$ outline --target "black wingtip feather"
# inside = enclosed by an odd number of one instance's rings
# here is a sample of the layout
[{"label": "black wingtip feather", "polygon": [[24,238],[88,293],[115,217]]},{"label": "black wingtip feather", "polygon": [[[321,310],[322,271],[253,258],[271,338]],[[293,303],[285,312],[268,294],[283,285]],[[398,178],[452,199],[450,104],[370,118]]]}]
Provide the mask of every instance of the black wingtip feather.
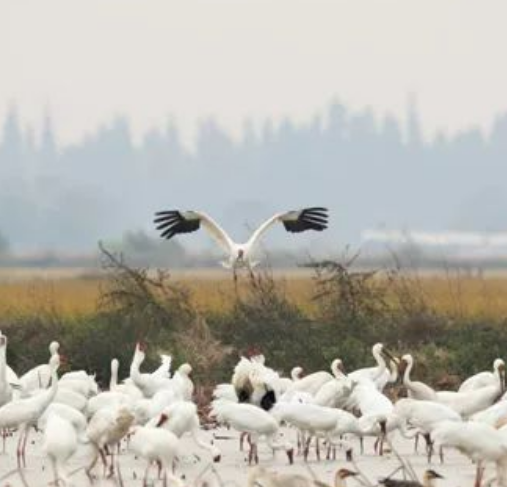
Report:
[{"label": "black wingtip feather", "polygon": [[186,219],[180,211],[176,210],[170,210],[168,211],[160,211],[155,213],[155,217],[153,221],[156,225],[157,230],[161,231],[160,237],[170,240],[175,234],[180,234],[194,232],[200,228],[200,219]]},{"label": "black wingtip feather", "polygon": [[328,219],[328,209],[324,207],[312,207],[303,209],[299,213],[297,220],[284,220],[283,225],[288,232],[295,233],[302,232],[308,230],[322,231],[327,229]]}]

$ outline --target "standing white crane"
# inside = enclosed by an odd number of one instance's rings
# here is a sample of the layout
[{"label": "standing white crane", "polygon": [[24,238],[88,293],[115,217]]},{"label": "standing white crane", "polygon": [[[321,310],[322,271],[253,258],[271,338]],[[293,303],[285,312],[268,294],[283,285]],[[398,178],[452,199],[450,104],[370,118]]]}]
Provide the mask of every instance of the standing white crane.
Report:
[{"label": "standing white crane", "polygon": [[116,358],[111,360],[111,368],[110,387],[109,385],[110,392],[115,392],[124,394],[130,397],[134,400],[138,400],[143,398],[144,396],[142,392],[139,388],[135,386],[131,380],[128,383],[118,384],[118,376],[119,362]]},{"label": "standing white crane", "polygon": [[258,407],[250,404],[236,403],[224,400],[219,400],[212,403],[211,417],[216,417],[219,422],[228,424],[239,432],[249,434],[250,441],[249,464],[253,461],[258,462],[257,444],[260,437],[265,437],[268,444],[273,450],[285,449],[290,463],[293,464],[293,445],[287,442],[276,441],[275,438],[279,431],[279,424],[275,418],[269,413]]},{"label": "standing white crane", "polygon": [[61,480],[64,486],[68,486],[68,480],[65,468],[67,462],[77,449],[78,443],[78,435],[72,423],[58,414],[54,412],[49,415],[45,424],[42,448],[51,463],[54,475],[54,485],[59,486]]},{"label": "standing white crane", "polygon": [[[323,370],[312,373],[301,378],[293,383],[292,387],[289,388],[286,393],[290,396],[294,392],[305,392],[314,396],[315,396],[324,385],[332,380],[341,378],[344,376],[342,360],[337,358],[332,361],[330,367],[332,373]],[[301,369],[298,374],[301,375],[303,369]]]},{"label": "standing white crane", "polygon": [[395,416],[402,421],[401,428],[409,425],[412,427],[417,428],[418,432],[422,433],[425,439],[427,447],[428,463],[430,462],[433,451],[433,446],[431,438],[431,433],[438,425],[444,421],[462,422],[462,418],[458,413],[446,405],[431,401],[422,400],[418,400],[410,398],[403,398],[396,402],[393,412]]},{"label": "standing white crane", "polygon": [[437,401],[450,407],[466,418],[478,412],[491,406],[505,391],[505,364],[500,360],[496,365],[494,376],[495,376],[495,384],[472,390],[467,392],[439,391],[436,393]]},{"label": "standing white crane", "polygon": [[[331,433],[335,428],[338,420],[340,419],[342,411],[338,409],[310,404],[291,402],[278,402],[273,409],[272,414],[279,423],[283,421],[293,425],[301,432],[304,445],[303,453],[305,462],[308,457],[311,440],[316,436],[316,449],[317,459],[320,460],[320,453],[318,437],[323,435],[329,442],[331,438]],[[347,459],[351,453],[347,450]]]},{"label": "standing white crane", "polygon": [[190,364],[184,362],[176,371],[172,379],[174,386],[178,391],[183,400],[191,402],[194,390],[194,385],[190,377],[192,372],[192,368]]},{"label": "standing white crane", "polygon": [[382,343],[376,343],[372,348],[372,354],[378,366],[363,368],[359,369],[348,374],[348,377],[352,380],[358,380],[367,379],[371,381],[375,384],[379,391],[382,391],[388,382],[394,382],[397,378],[397,369],[394,373],[388,366],[387,361],[391,361],[395,362],[395,358]]},{"label": "standing white crane", "polygon": [[157,461],[163,472],[164,485],[168,485],[167,480],[170,480],[170,485],[177,487],[183,487],[184,483],[168,470],[172,468],[174,461],[178,454],[179,444],[179,440],[177,436],[170,431],[162,428],[135,426],[132,432],[129,447],[133,452],[147,460],[148,464],[144,475],[143,486],[148,486],[148,476],[151,464]]},{"label": "standing white crane", "polygon": [[485,423],[477,422],[460,422],[444,421],[435,428],[432,434],[435,445],[454,447],[477,463],[476,480],[475,485],[480,486],[484,470],[482,465],[484,461],[491,461],[496,463],[498,485],[502,487],[507,487],[506,466],[507,468],[507,442],[504,434],[500,431]]},{"label": "standing white crane", "polygon": [[[13,370],[6,362],[6,359],[5,362],[4,360],[6,372],[5,373],[7,382],[12,386],[18,389],[20,388],[20,384],[19,379],[17,375]],[[7,337],[0,331],[0,337],[4,337],[6,339],[5,344],[5,350],[7,347]],[[16,394],[14,394],[14,397],[16,397]]]},{"label": "standing white crane", "polygon": [[416,381],[412,381],[410,376],[414,363],[412,355],[408,354],[402,356],[399,366],[399,373],[402,374],[402,380],[403,384],[407,390],[408,397],[418,400],[436,401],[437,397],[436,392],[428,385],[422,382]]},{"label": "standing white crane", "polygon": [[463,382],[459,387],[458,392],[466,392],[493,385],[497,382],[495,371],[498,370],[501,365],[505,366],[504,361],[500,358],[496,358],[493,364],[493,371],[486,371],[478,373],[470,377]]},{"label": "standing white crane", "polygon": [[[87,436],[95,448],[95,455],[91,463],[86,470],[88,476],[91,476],[91,472],[97,461],[100,453],[105,469],[107,468],[107,460],[106,456],[108,446],[113,446],[119,443],[123,437],[127,434],[134,420],[134,416],[128,407],[121,405],[115,405],[100,409],[94,414],[87,427]],[[114,458],[111,458],[110,475],[114,475]]]},{"label": "standing white crane", "polygon": [[157,225],[157,230],[161,231],[161,237],[169,239],[178,234],[190,233],[198,230],[202,225],[216,242],[228,256],[227,260],[222,262],[223,267],[234,270],[235,279],[237,269],[244,268],[253,268],[257,263],[251,261],[252,254],[261,238],[267,230],[279,222],[283,224],[286,231],[293,233],[297,233],[309,230],[321,231],[327,228],[328,218],[327,209],[322,207],[310,207],[299,210],[289,211],[275,214],[258,227],[246,243],[236,243],[229,236],[211,217],[199,211],[182,211],[176,210],[162,211],[156,212],[154,221]]},{"label": "standing white crane", "polygon": [[8,381],[7,374],[6,352],[7,346],[7,339],[4,335],[0,335],[0,407],[7,403],[11,401],[12,397],[12,388]]},{"label": "standing white crane", "polygon": [[[48,387],[51,380],[51,371],[48,363],[42,364],[35,367],[26,372],[19,380],[21,386],[24,392],[33,391],[39,389],[44,389]],[[52,341],[49,346],[50,356],[53,356],[57,354],[60,346],[57,341]]]},{"label": "standing white crane", "polygon": [[147,346],[143,343],[137,343],[130,369],[130,377],[137,388],[141,390],[145,397],[150,398],[154,396],[158,391],[164,388],[171,388],[178,392],[174,387],[174,383],[172,379],[163,376],[156,371],[153,373],[141,373],[140,368],[145,359]]},{"label": "standing white crane", "polygon": [[49,364],[51,372],[51,387],[31,397],[12,401],[0,408],[0,429],[11,428],[20,428],[17,452],[18,464],[26,466],[25,453],[30,427],[36,425],[39,418],[53,400],[57,392],[58,386],[58,382],[57,371],[60,365],[60,356],[57,353],[50,358]]},{"label": "standing white crane", "polygon": [[167,429],[180,438],[186,433],[190,433],[193,440],[199,447],[209,452],[214,462],[219,462],[221,458],[221,451],[214,444],[204,442],[199,436],[200,426],[196,403],[185,401],[178,401],[165,408],[162,413],[153,418],[146,426],[149,426]]}]

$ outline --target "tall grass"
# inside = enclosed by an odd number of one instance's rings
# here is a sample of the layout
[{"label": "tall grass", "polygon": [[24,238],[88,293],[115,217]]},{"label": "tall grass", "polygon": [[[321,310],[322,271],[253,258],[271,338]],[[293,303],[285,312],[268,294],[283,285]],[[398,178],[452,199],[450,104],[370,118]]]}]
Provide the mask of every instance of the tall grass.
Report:
[{"label": "tall grass", "polygon": [[150,345],[147,366],[154,366],[159,352],[172,353],[176,363],[189,360],[194,366],[197,380],[204,385],[228,379],[237,357],[253,348],[261,350],[272,366],[286,373],[296,364],[310,370],[327,368],[332,359],[340,356],[349,370],[371,362],[371,346],[378,341],[384,342],[397,352],[414,354],[417,366],[415,375],[436,385],[449,386],[470,373],[490,368],[493,360],[507,351],[507,279],[463,276],[458,273],[444,272],[440,275],[422,276],[396,268],[379,272],[357,270],[354,258],[316,265],[313,270],[280,276],[267,270],[244,276],[237,288],[228,275],[171,275],[166,272],[131,268],[118,256],[103,249],[103,268],[100,275],[11,280],[0,284],[0,328],[9,338],[8,362],[20,372],[47,360],[47,346],[51,340],[58,338],[73,367],[96,371],[103,384],[108,382],[111,357],[120,358],[121,374],[127,374],[135,342],[142,339]]}]

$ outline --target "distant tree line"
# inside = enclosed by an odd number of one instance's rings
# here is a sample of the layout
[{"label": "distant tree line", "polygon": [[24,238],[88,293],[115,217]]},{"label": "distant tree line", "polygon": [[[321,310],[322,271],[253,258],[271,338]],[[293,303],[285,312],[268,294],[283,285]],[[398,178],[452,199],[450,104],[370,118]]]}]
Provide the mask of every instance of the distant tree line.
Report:
[{"label": "distant tree line", "polygon": [[200,207],[226,221],[234,234],[244,235],[249,224],[256,223],[274,210],[306,204],[321,204],[332,208],[335,222],[323,238],[329,248],[338,243],[357,243],[361,229],[381,225],[431,229],[504,230],[507,206],[507,115],[498,116],[488,135],[474,128],[450,137],[440,134],[431,140],[424,140],[415,106],[409,106],[406,125],[391,117],[375,118],[371,111],[352,113],[341,103],[332,103],[323,115],[305,124],[296,124],[287,119],[278,126],[268,121],[260,128],[246,121],[241,139],[236,141],[211,118],[199,125],[193,151],[184,147],[176,124],[149,131],[138,144],[134,144],[128,122],[121,117],[101,127],[78,143],[63,148],[58,145],[51,117],[47,117],[40,137],[35,137],[32,129],[24,126],[15,107],[7,116],[0,134],[0,229],[11,243],[11,247],[82,251],[95,248],[98,240],[117,239],[127,231],[153,232],[151,221],[153,212],[162,207]]}]

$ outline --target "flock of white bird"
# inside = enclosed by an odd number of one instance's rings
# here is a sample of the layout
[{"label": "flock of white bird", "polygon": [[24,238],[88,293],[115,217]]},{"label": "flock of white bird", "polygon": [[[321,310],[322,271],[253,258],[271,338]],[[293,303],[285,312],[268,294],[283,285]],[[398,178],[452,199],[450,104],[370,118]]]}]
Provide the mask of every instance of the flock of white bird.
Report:
[{"label": "flock of white bird", "polygon": [[[318,462],[323,454],[329,460],[336,459],[337,450],[343,451],[345,461],[354,461],[356,449],[363,453],[363,437],[375,437],[375,452],[381,456],[385,449],[394,450],[391,439],[397,434],[414,439],[416,448],[419,437],[426,439],[426,454],[430,463],[435,449],[440,452],[440,461],[444,462],[443,447],[455,447],[477,464],[477,486],[482,483],[486,465],[493,462],[496,485],[507,487],[507,398],[505,394],[505,366],[503,360],[495,359],[492,370],[477,374],[463,382],[458,391],[436,391],[429,385],[412,380],[413,359],[411,355],[395,356],[379,342],[371,348],[376,365],[346,373],[344,365],[338,358],[333,361],[329,370],[304,375],[301,367],[294,367],[290,377],[284,377],[266,365],[263,354],[241,358],[235,368],[230,382],[215,386],[206,424],[202,426],[194,396],[194,385],[190,377],[192,369],[186,362],[171,373],[171,356],[161,355],[161,365],[152,373],[140,372],[146,351],[145,345],[138,343],[134,351],[129,378],[118,381],[118,360],[112,359],[109,389],[101,392],[94,376],[84,371],[67,372],[58,377],[58,369],[65,359],[57,342],[50,343],[48,363],[40,365],[19,377],[6,362],[7,336],[0,334],[0,429],[4,445],[17,436],[17,461],[19,470],[25,468],[30,457],[29,435],[34,428],[43,451],[53,469],[55,485],[70,485],[69,461],[80,446],[90,449],[89,461],[83,467],[92,482],[98,478],[116,476],[118,471],[120,446],[147,461],[143,484],[148,485],[151,465],[158,465],[158,477],[164,485],[183,486],[184,482],[177,474],[179,457],[190,454],[187,447],[182,451],[181,439],[185,434],[191,438],[196,449],[203,449],[209,461],[219,462],[222,456],[218,434],[213,442],[205,441],[202,429],[224,424],[238,432],[241,450],[247,441],[247,460],[250,465],[259,463],[259,442],[264,441],[273,452],[282,450],[292,465],[297,454],[304,463],[313,454]],[[272,487],[325,485],[296,475],[274,473],[258,466],[250,471],[249,486]],[[341,469],[336,473],[335,486],[343,487],[348,477],[362,474],[354,470]],[[439,475],[428,469],[424,484],[431,486]],[[405,389],[407,396],[393,402],[394,392]],[[101,461],[103,470],[96,464]]]}]

